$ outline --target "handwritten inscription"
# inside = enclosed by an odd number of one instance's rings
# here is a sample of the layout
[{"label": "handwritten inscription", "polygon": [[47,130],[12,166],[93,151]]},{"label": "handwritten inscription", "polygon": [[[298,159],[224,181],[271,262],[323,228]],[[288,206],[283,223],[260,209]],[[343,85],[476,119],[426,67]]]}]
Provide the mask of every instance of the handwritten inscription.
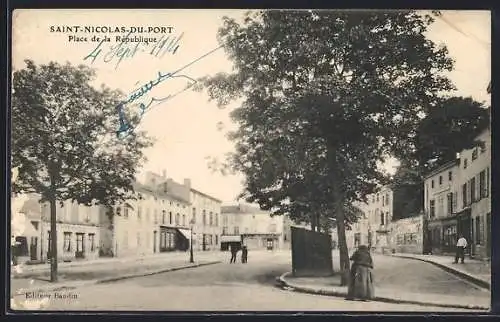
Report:
[{"label": "handwritten inscription", "polygon": [[144,53],[157,58],[162,58],[168,53],[175,56],[181,45],[181,41],[185,33],[176,36],[170,35],[164,35],[160,38],[152,37],[145,37],[141,35],[131,36],[131,31],[125,36],[114,36],[114,45],[111,45],[111,37],[107,36],[99,40],[98,44],[89,54],[84,57],[84,60],[88,60],[92,65],[96,60],[100,59],[105,63],[115,63],[115,68],[116,70],[124,59],[130,59],[134,57],[139,53]]}]

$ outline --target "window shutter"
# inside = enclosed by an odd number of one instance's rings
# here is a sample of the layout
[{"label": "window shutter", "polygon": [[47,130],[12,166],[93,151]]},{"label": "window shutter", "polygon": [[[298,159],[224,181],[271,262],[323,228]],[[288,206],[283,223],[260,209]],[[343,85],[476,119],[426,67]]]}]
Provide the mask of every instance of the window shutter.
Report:
[{"label": "window shutter", "polygon": [[475,178],[476,189],[475,187],[476,193],[475,192],[476,197],[476,201],[479,201],[481,199],[480,182],[480,176],[478,173]]},{"label": "window shutter", "polygon": [[486,169],[486,186],[485,197],[489,197],[490,185],[490,170],[488,166]]}]

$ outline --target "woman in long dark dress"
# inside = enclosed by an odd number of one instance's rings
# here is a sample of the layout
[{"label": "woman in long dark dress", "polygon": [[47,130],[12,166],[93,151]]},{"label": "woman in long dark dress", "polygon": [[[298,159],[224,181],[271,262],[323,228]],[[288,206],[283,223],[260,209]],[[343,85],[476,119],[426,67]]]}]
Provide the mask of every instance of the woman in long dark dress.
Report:
[{"label": "woman in long dark dress", "polygon": [[350,259],[353,262],[351,268],[350,281],[348,289],[348,295],[347,299],[354,300],[352,299],[357,299],[366,301],[374,298],[373,273],[372,274],[373,265],[373,261],[367,246],[361,245],[353,254]]}]

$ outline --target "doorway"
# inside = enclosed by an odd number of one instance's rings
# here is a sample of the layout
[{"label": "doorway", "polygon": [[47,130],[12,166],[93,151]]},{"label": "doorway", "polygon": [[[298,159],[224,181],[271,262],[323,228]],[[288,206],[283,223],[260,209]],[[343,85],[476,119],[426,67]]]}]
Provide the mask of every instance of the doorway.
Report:
[{"label": "doorway", "polygon": [[37,260],[37,253],[38,237],[31,237],[30,250],[30,260]]}]

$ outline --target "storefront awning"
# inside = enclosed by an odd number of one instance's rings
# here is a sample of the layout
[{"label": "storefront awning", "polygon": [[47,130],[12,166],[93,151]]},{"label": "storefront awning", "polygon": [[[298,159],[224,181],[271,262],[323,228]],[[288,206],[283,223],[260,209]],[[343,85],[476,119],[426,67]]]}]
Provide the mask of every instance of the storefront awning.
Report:
[{"label": "storefront awning", "polygon": [[187,229],[177,228],[177,229],[185,238],[189,240],[191,237],[191,230]]},{"label": "storefront awning", "polygon": [[241,235],[222,235],[220,239],[221,243],[226,242],[241,242]]}]

